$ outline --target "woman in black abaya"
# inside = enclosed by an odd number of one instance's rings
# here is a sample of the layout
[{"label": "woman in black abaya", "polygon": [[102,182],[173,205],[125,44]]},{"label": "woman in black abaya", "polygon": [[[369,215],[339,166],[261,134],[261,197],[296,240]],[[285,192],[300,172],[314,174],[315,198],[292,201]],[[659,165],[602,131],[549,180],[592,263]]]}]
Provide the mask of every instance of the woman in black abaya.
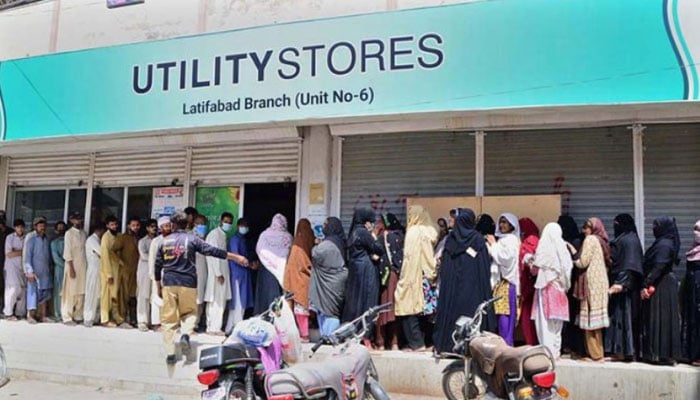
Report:
[{"label": "woman in black abaya", "polygon": [[[358,317],[370,308],[378,304],[380,293],[380,279],[377,264],[384,251],[373,236],[374,223],[376,219],[375,212],[370,209],[357,209],[355,211],[347,245],[348,259],[348,278],[346,288],[344,309],[342,315],[342,322],[350,321]],[[365,339],[365,344],[371,348],[369,341]],[[368,337],[372,336],[368,333]]]},{"label": "woman in black abaya", "polygon": [[656,240],[646,252],[644,264],[644,276],[641,293],[642,301],[642,315],[641,356],[646,361],[656,363],[673,364],[681,357],[681,346],[680,319],[678,295],[679,285],[672,269],[679,262],[678,255],[680,248],[680,239],[674,218],[662,217],[654,220],[653,230]]},{"label": "woman in black abaya", "polygon": [[643,274],[643,252],[634,220],[629,214],[620,214],[614,220],[615,239],[611,243],[612,265],[609,276],[611,286],[609,290],[609,308],[610,326],[606,329],[604,338],[605,352],[615,360],[633,360],[639,347],[638,339],[639,327],[639,312],[641,281]]},{"label": "woman in black abaya", "polygon": [[[475,223],[475,213],[469,209],[458,209],[455,218],[453,231],[448,235],[446,242],[439,273],[440,287],[434,335],[434,345],[436,353],[451,352],[454,345],[451,336],[457,319],[461,316],[466,315],[471,317],[480,303],[491,298],[490,275],[490,257],[482,234],[474,229]],[[496,324],[492,309],[481,328],[492,331]]]},{"label": "woman in black abaya", "polygon": [[[562,349],[566,352],[572,353],[572,356],[582,355],[586,353],[581,329],[575,324],[575,318],[572,318],[570,322],[565,322],[562,334]],[[559,218],[557,223],[561,226],[563,234],[562,236],[565,241],[573,246],[577,252],[575,258],[578,256],[583,242],[583,235],[572,216],[562,214]],[[574,285],[572,284],[570,289],[567,293],[570,315],[573,316],[578,315],[580,308],[579,300],[573,295]],[[575,267],[572,271],[571,282],[576,282],[578,277],[579,269]]]}]

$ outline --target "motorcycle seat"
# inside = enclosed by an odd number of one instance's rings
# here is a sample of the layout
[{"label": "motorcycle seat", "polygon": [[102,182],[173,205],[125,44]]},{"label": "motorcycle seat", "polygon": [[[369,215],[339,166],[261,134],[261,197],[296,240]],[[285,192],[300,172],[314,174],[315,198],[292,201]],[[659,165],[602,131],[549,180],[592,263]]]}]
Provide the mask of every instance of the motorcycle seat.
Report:
[{"label": "motorcycle seat", "polygon": [[358,387],[361,395],[367,373],[366,369],[370,359],[369,353],[362,345],[352,345],[347,353],[331,357],[325,361],[300,363],[288,368],[274,372],[266,377],[266,388],[268,396],[290,394],[294,396],[302,396],[301,388],[305,391],[307,395],[313,395],[326,390],[331,390],[338,394],[342,393],[344,389],[344,381],[350,377],[357,380]]},{"label": "motorcycle seat", "polygon": [[518,376],[520,372],[520,365],[524,356],[523,371],[524,379],[530,380],[536,374],[548,371],[552,366],[548,354],[542,349],[536,349],[532,352],[533,346],[522,346],[518,347],[509,347],[500,354],[496,361],[496,375],[500,380],[508,376]]},{"label": "motorcycle seat", "polygon": [[290,368],[277,371],[269,375],[266,379],[268,391],[268,395],[284,395],[282,394],[302,395],[300,387],[308,394],[311,395],[328,388],[328,383],[334,380],[339,380],[343,373],[339,367],[332,364],[317,362],[305,363],[296,365]]},{"label": "motorcycle seat", "polygon": [[470,343],[470,352],[475,361],[479,364],[483,372],[488,375],[492,375],[495,369],[496,361],[500,354],[504,352],[509,347],[506,343],[500,336],[487,332],[474,339]]}]

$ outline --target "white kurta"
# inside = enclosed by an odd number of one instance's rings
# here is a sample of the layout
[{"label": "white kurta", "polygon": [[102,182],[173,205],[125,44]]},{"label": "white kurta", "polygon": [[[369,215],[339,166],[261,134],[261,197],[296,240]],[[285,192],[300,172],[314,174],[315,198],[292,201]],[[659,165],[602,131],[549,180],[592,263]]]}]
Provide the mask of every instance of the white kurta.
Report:
[{"label": "white kurta", "polygon": [[151,242],[154,240],[147,235],[138,241],[139,261],[137,271],[137,299],[145,299],[150,301],[152,282],[149,273],[149,257]]},{"label": "white kurta", "polygon": [[[224,302],[231,298],[230,276],[228,260],[211,257],[206,257],[208,273],[205,295],[204,301],[209,302]],[[219,227],[210,232],[207,236],[206,242],[211,245],[223,249],[227,249],[226,237],[226,233]],[[217,282],[217,277],[224,276],[225,283],[221,284]]]},{"label": "white kurta", "polygon": [[87,265],[85,284],[84,321],[88,323],[94,322],[101,295],[101,283],[100,279],[101,269],[100,253],[101,249],[101,243],[100,239],[96,234],[92,234],[87,240],[85,246]]},{"label": "white kurta", "polygon": [[[220,332],[223,328],[223,315],[228,301],[231,297],[230,275],[229,270],[228,261],[219,259],[214,257],[206,257],[208,273],[204,300],[207,302],[206,312],[208,332]],[[226,250],[226,234],[220,227],[210,232],[206,240],[210,245]],[[217,278],[224,276],[224,283],[219,283]]]},{"label": "white kurta", "polygon": [[[86,276],[88,264],[86,249],[86,244],[87,236],[84,231],[73,227],[66,232],[64,240],[64,252],[63,256],[65,261],[64,276],[62,298],[67,298],[73,296],[85,294],[86,280]],[[75,271],[75,278],[70,278],[70,272],[69,261],[72,261],[73,267]]]},{"label": "white kurta", "polygon": [[[493,263],[497,268],[501,277],[516,287],[516,294],[520,296],[519,265],[520,238],[513,234],[506,234],[499,239],[494,245],[488,245],[488,249],[489,253],[493,259]],[[492,265],[492,273],[494,269],[494,265]]]},{"label": "white kurta", "polygon": [[163,304],[163,299],[158,294],[157,286],[155,282],[155,263],[157,251],[163,240],[163,236],[159,235],[151,241],[149,249],[148,262],[148,275],[152,282],[151,301],[151,323],[154,325],[160,325],[160,309]]}]

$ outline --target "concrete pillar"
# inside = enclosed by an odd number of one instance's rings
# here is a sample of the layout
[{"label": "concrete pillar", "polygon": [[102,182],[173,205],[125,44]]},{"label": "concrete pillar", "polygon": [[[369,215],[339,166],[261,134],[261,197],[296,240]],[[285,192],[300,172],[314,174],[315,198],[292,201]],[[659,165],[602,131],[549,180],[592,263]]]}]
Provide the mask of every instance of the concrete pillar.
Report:
[{"label": "concrete pillar", "polygon": [[644,156],[643,133],[645,126],[638,124],[632,125],[633,143],[633,158],[634,180],[634,198],[635,220],[638,230],[638,235],[643,247],[645,242],[645,225],[644,172]]},{"label": "concrete pillar", "polygon": [[299,190],[299,218],[308,218],[311,222],[318,235],[325,219],[330,215],[331,200],[332,166],[333,140],[328,126],[303,127],[302,162]]},{"label": "concrete pillar", "polygon": [[6,216],[10,218],[14,217],[13,213],[9,211],[13,205],[8,204],[8,187],[9,159],[6,155],[0,158],[0,203],[1,201],[0,209],[6,210]]},{"label": "concrete pillar", "polygon": [[474,133],[475,139],[475,195],[480,197],[484,195],[484,164],[485,166],[484,151],[485,147],[484,140],[485,135],[484,131],[478,131]]}]

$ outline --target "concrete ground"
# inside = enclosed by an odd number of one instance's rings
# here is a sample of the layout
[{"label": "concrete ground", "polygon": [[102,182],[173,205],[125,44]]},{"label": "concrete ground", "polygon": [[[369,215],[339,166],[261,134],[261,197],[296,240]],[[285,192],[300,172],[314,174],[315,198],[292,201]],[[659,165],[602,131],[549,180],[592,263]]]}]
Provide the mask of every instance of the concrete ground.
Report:
[{"label": "concrete ground", "polygon": [[[44,382],[36,380],[14,379],[4,387],[0,389],[0,399],[35,400],[73,400],[77,399],[102,400],[195,400],[199,398],[185,395],[164,394],[153,392],[149,392],[122,390],[115,390],[106,388]],[[439,399],[415,395],[389,394],[392,400],[424,400]]]}]

